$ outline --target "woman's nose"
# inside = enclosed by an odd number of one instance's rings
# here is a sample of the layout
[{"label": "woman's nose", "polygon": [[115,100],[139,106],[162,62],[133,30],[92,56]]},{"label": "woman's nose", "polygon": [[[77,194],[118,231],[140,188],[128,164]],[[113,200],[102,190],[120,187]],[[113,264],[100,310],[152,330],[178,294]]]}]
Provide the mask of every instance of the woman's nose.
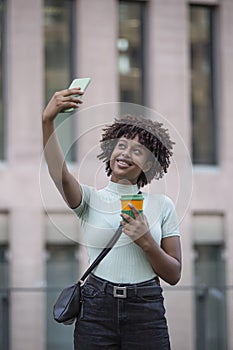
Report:
[{"label": "woman's nose", "polygon": [[131,154],[130,148],[129,147],[125,148],[122,152],[122,154],[125,158],[126,157],[130,158]]}]

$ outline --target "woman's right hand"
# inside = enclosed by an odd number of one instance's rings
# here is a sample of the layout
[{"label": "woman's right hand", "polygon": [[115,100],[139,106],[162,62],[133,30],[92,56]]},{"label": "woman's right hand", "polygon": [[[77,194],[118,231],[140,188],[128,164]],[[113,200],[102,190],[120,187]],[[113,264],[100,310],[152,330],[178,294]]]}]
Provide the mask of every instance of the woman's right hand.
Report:
[{"label": "woman's right hand", "polygon": [[82,103],[82,101],[78,95],[82,95],[83,93],[80,88],[75,88],[71,89],[67,89],[59,91],[55,93],[54,94],[48,103],[43,113],[43,121],[53,121],[59,113],[66,109],[71,108],[78,108],[80,103]]}]

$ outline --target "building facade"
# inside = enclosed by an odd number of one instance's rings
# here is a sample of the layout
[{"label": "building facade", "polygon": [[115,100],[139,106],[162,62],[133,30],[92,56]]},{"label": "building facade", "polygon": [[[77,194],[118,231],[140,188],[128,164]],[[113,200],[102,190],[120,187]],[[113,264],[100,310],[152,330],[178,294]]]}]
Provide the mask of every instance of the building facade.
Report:
[{"label": "building facade", "polygon": [[1,0],[0,4],[1,30],[0,148],[0,350],[55,350],[72,349],[72,327],[55,324],[52,319],[52,304],[61,288],[77,279],[88,263],[82,242],[81,229],[75,216],[65,205],[49,177],[42,150],[41,117],[44,106],[54,91],[68,87],[73,77],[88,77],[92,79],[79,112],[70,117],[58,116],[57,129],[70,169],[80,180],[100,188],[107,182],[103,167],[96,159],[99,138],[102,127],[120,113],[136,113],[162,120],[169,129],[176,144],[170,171],[161,182],[153,184],[148,190],[165,192],[174,200],[180,220],[183,257],[183,270],[181,282],[173,288],[163,283],[172,346],[173,350],[233,350],[233,239],[231,233],[233,222],[233,197],[231,191],[231,183],[233,176],[233,150],[231,144],[233,125],[231,114],[233,86],[233,0],[152,0],[136,1],[100,0]]}]

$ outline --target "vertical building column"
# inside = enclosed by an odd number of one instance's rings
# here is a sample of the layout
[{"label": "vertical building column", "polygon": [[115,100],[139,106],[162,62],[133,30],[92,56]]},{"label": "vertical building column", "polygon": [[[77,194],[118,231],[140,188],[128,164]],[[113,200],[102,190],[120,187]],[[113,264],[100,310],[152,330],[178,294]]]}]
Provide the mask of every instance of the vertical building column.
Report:
[{"label": "vertical building column", "polygon": [[85,101],[91,105],[110,102],[118,100],[118,84],[117,61],[117,46],[118,24],[118,2],[114,0],[103,0],[99,1],[87,0],[77,0],[77,71],[78,75],[83,77],[88,76],[92,78],[92,83],[88,89],[88,93]]},{"label": "vertical building column", "polygon": [[8,143],[7,148],[8,158],[9,162],[34,161],[41,150],[41,108],[43,104],[43,84],[44,80],[43,63],[43,33],[42,0],[37,0],[33,1],[27,0],[10,0],[7,2],[8,10],[7,28],[8,40],[7,48],[8,78],[7,105],[8,123],[7,127],[8,133]]},{"label": "vertical building column", "polygon": [[[174,149],[174,154],[169,172],[165,177],[166,186],[165,191],[175,202],[177,212],[180,219],[183,219],[188,206],[192,190],[192,166],[189,156],[190,132],[189,103],[189,79],[188,62],[189,44],[188,37],[189,31],[188,24],[189,22],[187,1],[183,0],[179,1],[167,0],[169,1],[157,0],[148,1],[147,10],[148,19],[146,32],[147,50],[145,66],[146,70],[146,84],[145,88],[146,100],[146,104],[153,110],[158,112],[163,117],[162,121],[169,130],[172,140],[176,142]],[[192,311],[193,300],[192,292],[187,293],[181,292],[175,292],[167,293],[166,298],[167,312],[172,344],[174,348],[183,348],[182,340],[177,336],[179,332],[173,332],[173,328],[177,330],[177,320],[175,314],[184,315],[183,317],[179,316],[179,329],[186,333],[186,348],[193,349],[194,340],[193,327],[193,309]],[[190,254],[191,236],[187,237],[182,241],[183,253],[183,259],[185,263],[185,269],[186,273],[183,273],[181,284],[192,285],[192,259],[185,253]],[[185,220],[181,220],[180,227],[181,232],[190,232],[190,218],[186,216]],[[154,113],[155,118],[161,118]]]},{"label": "vertical building column", "polygon": [[183,201],[184,205],[180,202],[179,215],[183,216],[187,207],[192,189],[192,166],[190,156],[190,149],[191,143],[190,132],[191,128],[190,107],[189,55],[189,19],[188,6],[185,0],[179,1],[174,1],[170,0],[165,2],[161,0],[149,1],[147,12],[148,17],[147,40],[147,48],[146,77],[145,81],[149,82],[146,86],[147,105],[153,110],[162,115],[162,120],[168,129],[172,139],[175,143],[172,165],[166,180],[167,188],[173,198],[176,196],[177,182],[181,181]]},{"label": "vertical building column", "polygon": [[8,137],[7,152],[10,176],[7,180],[9,190],[8,199],[10,218],[10,284],[12,288],[10,303],[10,339],[11,349],[18,350],[45,350],[45,332],[44,293],[32,289],[43,286],[44,277],[43,228],[42,206],[39,188],[39,169],[41,157],[41,116],[43,101],[43,31],[42,0],[8,0],[7,5],[7,42],[8,83],[7,93]]},{"label": "vertical building column", "polygon": [[20,207],[12,209],[10,231],[11,231],[10,240],[11,264],[10,284],[12,288],[10,302],[10,308],[11,312],[10,319],[10,339],[11,349],[18,350],[45,350],[46,320],[45,306],[46,296],[44,291],[39,289],[44,286],[44,253],[42,239],[43,216],[38,210],[34,208],[26,210]]},{"label": "vertical building column", "polygon": [[189,79],[188,62],[189,46],[188,7],[185,0],[179,1],[170,0],[165,2],[162,0],[157,0],[148,2],[148,36],[147,40],[148,52],[146,65],[147,69],[147,77],[146,81],[150,81],[147,91],[147,104],[152,108],[156,110],[167,118],[176,128],[177,126],[188,145],[189,143],[189,91]]},{"label": "vertical building column", "polygon": [[220,74],[221,80],[216,83],[221,85],[220,91],[219,104],[219,142],[221,161],[220,165],[224,172],[224,176],[221,176],[221,182],[224,186],[224,202],[226,206],[226,234],[225,239],[227,271],[227,293],[227,314],[228,336],[228,347],[229,349],[233,348],[232,326],[233,324],[233,257],[233,237],[231,233],[233,222],[233,211],[232,213],[233,202],[232,191],[228,191],[232,187],[233,169],[232,134],[233,127],[232,110],[233,73],[232,59],[233,55],[233,38],[232,34],[233,26],[232,18],[233,8],[233,2],[230,0],[224,0],[220,2],[219,16],[220,28],[220,42],[221,44],[219,52],[220,62],[219,60],[220,70]]},{"label": "vertical building column", "polygon": [[[78,0],[77,3],[77,66],[76,70],[79,77],[90,77],[92,80],[83,99],[84,103],[81,107],[81,110],[89,108],[89,110],[78,114],[77,131],[79,135],[78,144],[78,157],[79,161],[87,159],[86,155],[90,155],[90,149],[97,146],[99,141],[101,125],[111,122],[116,115],[116,111],[108,104],[118,102],[118,60],[117,49],[118,27],[118,1],[114,0],[103,0],[99,1],[87,0]],[[91,156],[90,156],[91,162],[96,162],[96,155]],[[82,168],[88,169],[86,161]],[[101,163],[98,162],[97,166]]]}]

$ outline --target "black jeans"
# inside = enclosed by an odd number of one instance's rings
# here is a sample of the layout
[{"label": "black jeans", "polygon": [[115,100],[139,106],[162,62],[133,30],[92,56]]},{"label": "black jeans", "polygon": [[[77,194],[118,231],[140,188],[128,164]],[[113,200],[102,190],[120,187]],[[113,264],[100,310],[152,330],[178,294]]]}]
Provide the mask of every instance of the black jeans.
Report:
[{"label": "black jeans", "polygon": [[91,275],[86,282],[83,288],[83,298],[82,309],[79,317],[76,322],[74,334],[74,350],[95,350],[99,349],[120,350],[170,350],[169,338],[162,293],[162,289],[159,284],[157,279],[133,285],[116,285]]}]

